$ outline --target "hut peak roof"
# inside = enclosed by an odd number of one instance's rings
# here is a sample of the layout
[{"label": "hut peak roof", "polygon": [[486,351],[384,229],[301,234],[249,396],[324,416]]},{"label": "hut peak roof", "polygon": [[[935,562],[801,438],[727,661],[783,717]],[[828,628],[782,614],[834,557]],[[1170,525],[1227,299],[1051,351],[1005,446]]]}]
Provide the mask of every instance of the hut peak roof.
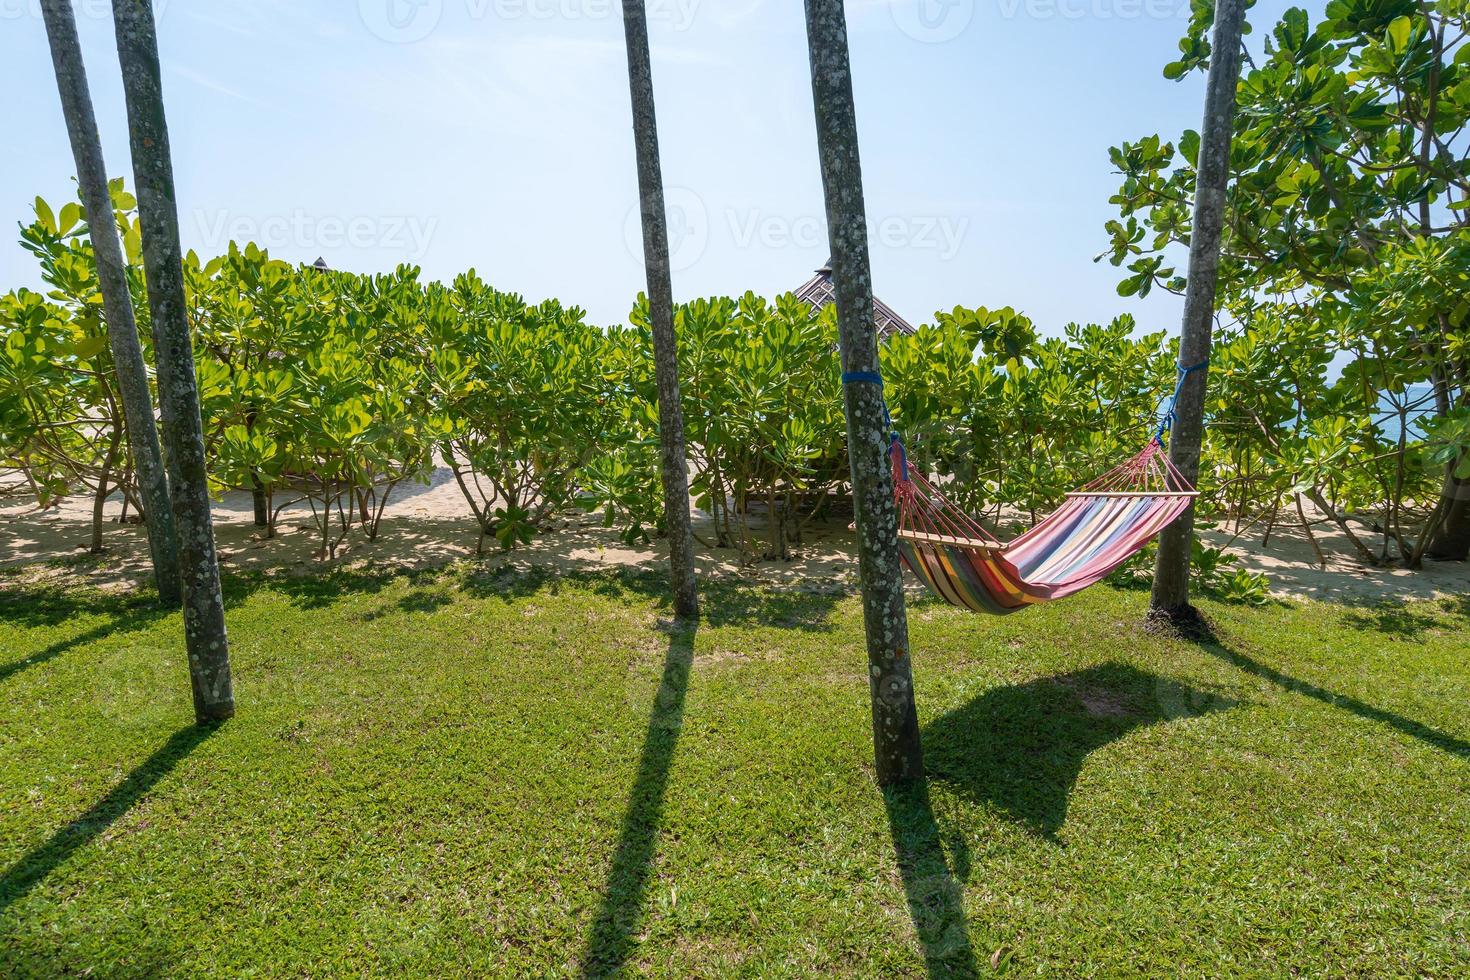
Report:
[{"label": "hut peak roof", "polygon": [[[835,301],[835,289],[832,278],[831,258],[815,271],[813,276],[796,291],[796,296],[816,309],[821,309]],[[896,333],[912,334],[916,328],[885,303],[874,296],[874,319],[879,338],[884,339]]]}]

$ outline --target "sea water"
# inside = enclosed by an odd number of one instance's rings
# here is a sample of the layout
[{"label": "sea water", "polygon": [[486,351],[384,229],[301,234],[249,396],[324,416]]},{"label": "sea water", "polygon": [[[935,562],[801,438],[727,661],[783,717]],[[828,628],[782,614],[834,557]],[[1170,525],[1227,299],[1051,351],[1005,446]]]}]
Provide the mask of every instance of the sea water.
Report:
[{"label": "sea water", "polygon": [[[1436,409],[1431,386],[1427,384],[1407,386],[1404,397],[1412,407],[1407,414],[1408,430],[1407,437],[1410,442],[1426,438],[1422,422],[1435,417]],[[1385,439],[1392,442],[1399,439],[1401,424],[1397,409],[1386,395],[1380,400],[1379,413],[1373,421],[1382,429]]]}]

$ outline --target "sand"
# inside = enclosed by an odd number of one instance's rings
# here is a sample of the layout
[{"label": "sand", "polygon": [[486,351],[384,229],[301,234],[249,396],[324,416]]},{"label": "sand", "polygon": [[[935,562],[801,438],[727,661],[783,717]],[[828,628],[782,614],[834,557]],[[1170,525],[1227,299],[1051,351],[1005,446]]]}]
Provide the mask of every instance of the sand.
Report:
[{"label": "sand", "polygon": [[[479,531],[449,470],[440,467],[427,485],[398,486],[385,512],[379,539],[371,542],[355,528],[330,562],[314,557],[319,544],[305,504],[282,511],[275,539],[264,539],[253,523],[250,495],[231,492],[215,503],[214,516],[221,561],[228,569],[308,572],[330,567],[411,570],[474,557]],[[103,555],[89,555],[91,498],[74,497],[43,513],[11,480],[1,481],[0,516],[0,569],[50,562],[27,571],[26,577],[84,582],[108,589],[131,589],[148,583],[149,575],[146,535],[139,525],[115,523],[122,505],[118,497],[108,501]],[[1301,528],[1278,528],[1264,547],[1259,527],[1241,536],[1228,549],[1247,568],[1267,575],[1278,597],[1364,603],[1470,594],[1470,563],[1426,562],[1423,571],[1366,567],[1356,562],[1343,534],[1330,524],[1317,524],[1313,530],[1329,561],[1322,567]],[[856,581],[852,534],[842,526],[810,528],[790,561],[742,561],[734,550],[696,547],[700,573],[780,586],[823,590],[852,588]],[[512,553],[501,553],[493,540],[487,541],[484,562],[572,571],[626,567],[661,569],[666,553],[660,542],[629,547],[593,515],[578,515]],[[1226,545],[1233,529],[1204,529],[1201,536],[1213,546]],[[713,540],[707,517],[696,514],[696,534]],[[1369,529],[1359,535],[1376,547]]]}]

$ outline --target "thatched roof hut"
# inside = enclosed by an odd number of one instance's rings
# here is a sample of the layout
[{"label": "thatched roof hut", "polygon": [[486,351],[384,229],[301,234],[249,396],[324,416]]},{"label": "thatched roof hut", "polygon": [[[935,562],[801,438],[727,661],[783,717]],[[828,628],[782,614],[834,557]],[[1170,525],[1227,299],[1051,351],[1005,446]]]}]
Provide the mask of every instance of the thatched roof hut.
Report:
[{"label": "thatched roof hut", "polygon": [[[820,309],[834,302],[835,295],[830,258],[822,267],[816,270],[812,278],[796,291],[796,296],[815,308]],[[885,303],[875,297],[874,302],[875,324],[880,341],[895,333],[912,334],[916,328]]]}]

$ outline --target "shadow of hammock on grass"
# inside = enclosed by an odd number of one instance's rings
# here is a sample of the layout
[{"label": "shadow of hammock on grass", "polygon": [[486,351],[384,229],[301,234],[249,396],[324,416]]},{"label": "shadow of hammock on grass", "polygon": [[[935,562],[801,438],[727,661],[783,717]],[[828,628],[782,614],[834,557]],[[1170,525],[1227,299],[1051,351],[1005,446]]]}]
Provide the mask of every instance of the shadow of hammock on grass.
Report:
[{"label": "shadow of hammock on grass", "polygon": [[191,726],[177,732],[132,771],[105,796],[74,821],[59,829],[44,843],[23,856],[0,876],[0,913],[24,897],[54,870],[66,862],[75,852],[93,841],[129,810],[162,779],[220,726]]},{"label": "shadow of hammock on grass", "polygon": [[696,626],[675,626],[670,634],[661,682],[654,698],[635,780],[625,809],[616,850],[604,886],[601,908],[591,929],[582,958],[583,976],[602,977],[621,974],[633,944],[633,937],[639,925],[655,854],[669,772],[681,730],[692,662]]},{"label": "shadow of hammock on grass", "polygon": [[[946,783],[968,798],[997,807],[1037,836],[1052,840],[1065,820],[1069,795],[1088,754],[1142,726],[1229,708],[1234,702],[1125,665],[1108,664],[993,690],[923,727],[926,768],[932,782]],[[928,782],[888,789],[884,794],[891,835],[909,908],[931,978],[979,975],[963,902],[963,883],[969,878],[969,854],[963,838],[945,841],[931,808]]]},{"label": "shadow of hammock on grass", "polygon": [[969,798],[997,807],[1036,835],[1053,840],[1066,819],[1070,793],[1089,754],[1140,727],[1230,708],[1235,702],[1126,665],[1112,663],[992,690],[929,723],[923,730],[926,764],[931,778],[944,781]]}]

